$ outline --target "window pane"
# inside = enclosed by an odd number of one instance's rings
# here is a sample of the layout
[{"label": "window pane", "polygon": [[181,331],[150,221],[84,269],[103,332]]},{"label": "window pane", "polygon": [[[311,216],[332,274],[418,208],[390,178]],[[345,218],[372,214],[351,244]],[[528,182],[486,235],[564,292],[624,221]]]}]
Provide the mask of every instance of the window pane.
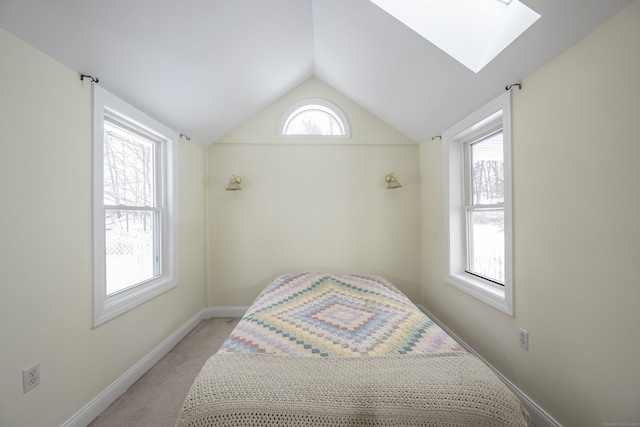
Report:
[{"label": "window pane", "polygon": [[473,204],[495,204],[504,202],[504,166],[503,143],[503,133],[501,131],[471,144],[471,155],[472,169],[471,174],[472,186]]},{"label": "window pane", "polygon": [[154,240],[154,231],[156,227],[154,217],[160,214],[150,211],[107,210],[105,214],[106,268],[106,284],[107,296],[153,278],[157,275],[155,266],[156,254]]},{"label": "window pane", "polygon": [[493,209],[491,210],[483,210],[469,211],[470,216],[469,223],[469,258],[468,267],[470,272],[484,277],[500,283],[504,283],[505,238],[504,233],[504,209]]},{"label": "window pane", "polygon": [[104,205],[154,206],[154,142],[105,120],[104,130]]},{"label": "window pane", "polygon": [[284,132],[287,135],[327,135],[340,136],[345,134],[344,129],[336,118],[326,111],[319,109],[307,109],[294,116],[289,122]]}]

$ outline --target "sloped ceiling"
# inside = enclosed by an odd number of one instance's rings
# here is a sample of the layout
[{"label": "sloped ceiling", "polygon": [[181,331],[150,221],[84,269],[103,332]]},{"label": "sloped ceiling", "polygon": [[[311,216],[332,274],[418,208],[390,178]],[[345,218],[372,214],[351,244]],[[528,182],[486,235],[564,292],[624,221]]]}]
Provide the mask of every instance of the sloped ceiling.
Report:
[{"label": "sloped ceiling", "polygon": [[312,76],[319,78],[417,142],[426,141],[505,90],[507,84],[516,83],[568,48],[631,2],[627,0],[522,0],[543,17],[479,73],[475,74],[367,0],[120,0],[98,1],[76,0],[0,0],[0,26],[74,70],[98,77],[102,86],[203,146],[210,144]]}]

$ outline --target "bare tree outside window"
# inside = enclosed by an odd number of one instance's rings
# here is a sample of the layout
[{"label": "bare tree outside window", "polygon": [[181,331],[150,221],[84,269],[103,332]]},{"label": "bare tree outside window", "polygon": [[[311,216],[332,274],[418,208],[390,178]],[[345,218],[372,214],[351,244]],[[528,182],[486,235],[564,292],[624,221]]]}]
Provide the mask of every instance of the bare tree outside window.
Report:
[{"label": "bare tree outside window", "polygon": [[283,114],[278,125],[278,133],[279,137],[304,137],[321,138],[350,138],[350,130],[347,118],[337,106],[326,100],[318,98],[307,98],[299,101],[290,106]]},{"label": "bare tree outside window", "polygon": [[104,142],[104,188],[107,296],[156,277],[159,273],[157,265],[158,252],[155,240],[159,213],[156,208],[155,185],[155,144],[152,140],[109,121],[105,121]]},{"label": "bare tree outside window", "polygon": [[504,168],[503,135],[500,131],[469,144],[470,167],[470,193],[471,205],[468,209],[468,268],[470,272],[489,279],[498,283],[504,283],[504,262],[505,256],[504,233]]},{"label": "bare tree outside window", "polygon": [[323,110],[315,109],[309,109],[299,113],[292,118],[288,124],[284,134],[291,135],[344,135],[344,131],[338,120],[329,113]]}]

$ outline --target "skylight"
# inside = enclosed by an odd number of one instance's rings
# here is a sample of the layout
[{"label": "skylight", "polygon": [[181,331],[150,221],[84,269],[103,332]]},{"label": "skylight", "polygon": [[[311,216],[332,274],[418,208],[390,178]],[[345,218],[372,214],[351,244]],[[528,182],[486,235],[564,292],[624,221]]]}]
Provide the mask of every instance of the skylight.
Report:
[{"label": "skylight", "polygon": [[540,18],[539,14],[517,0],[370,0],[375,4],[400,21],[474,72],[478,72],[490,62],[518,37]]}]

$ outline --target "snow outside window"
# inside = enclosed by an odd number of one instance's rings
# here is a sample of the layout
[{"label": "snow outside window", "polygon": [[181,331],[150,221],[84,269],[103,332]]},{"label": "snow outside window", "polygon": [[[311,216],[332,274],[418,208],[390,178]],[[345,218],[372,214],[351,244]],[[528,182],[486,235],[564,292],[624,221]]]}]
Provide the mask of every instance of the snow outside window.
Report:
[{"label": "snow outside window", "polygon": [[467,199],[466,209],[466,231],[467,265],[466,272],[504,286],[504,269],[505,247],[504,224],[504,159],[503,130],[501,128],[488,134],[465,144],[466,166],[465,195]]},{"label": "snow outside window", "polygon": [[511,128],[510,93],[507,92],[449,129],[442,136],[444,157],[445,205],[445,237],[446,282],[508,314],[513,315],[512,195]]},{"label": "snow outside window", "polygon": [[175,209],[172,177],[175,154],[175,133],[119,99],[98,87],[94,86],[94,327],[111,319],[174,287],[175,283],[174,228]]}]

